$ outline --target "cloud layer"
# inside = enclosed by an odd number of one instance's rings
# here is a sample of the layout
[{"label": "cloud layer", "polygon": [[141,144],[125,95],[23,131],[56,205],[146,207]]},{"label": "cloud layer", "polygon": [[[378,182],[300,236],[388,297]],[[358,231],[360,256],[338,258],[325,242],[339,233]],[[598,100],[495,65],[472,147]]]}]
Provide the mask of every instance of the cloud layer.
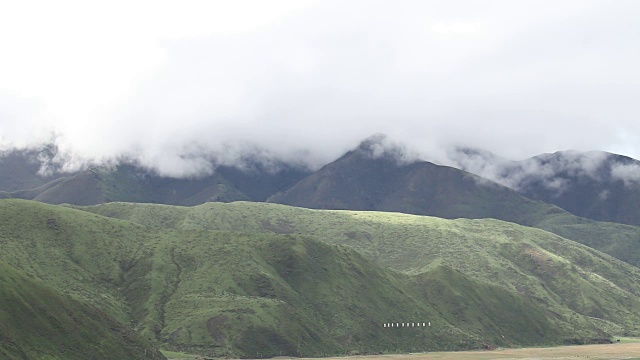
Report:
[{"label": "cloud layer", "polygon": [[[609,186],[618,181],[623,182],[626,187],[640,188],[640,161],[600,151],[591,151],[585,152],[572,150],[540,155],[520,161],[507,160],[489,152],[469,149],[456,149],[449,154],[448,158],[453,166],[478,175],[519,191],[525,191],[532,186],[541,186],[557,196],[579,183],[605,184]],[[607,189],[599,195],[604,199],[609,195]]]},{"label": "cloud layer", "polygon": [[54,139],[70,168],[89,161],[100,162],[126,156],[174,177],[211,171],[211,163],[237,163],[250,152],[260,152],[264,157],[303,162],[317,166],[332,160],[373,133],[383,133],[429,160],[451,164],[449,149],[459,145],[485,149],[512,159],[565,149],[606,150],[640,158],[640,113],[636,99],[640,82],[640,25],[634,15],[640,11],[640,3],[633,1],[451,1],[432,2],[406,1],[274,1],[267,6],[261,1],[208,2],[110,2],[99,6],[81,2],[15,2],[0,14],[0,43],[4,49],[0,64],[0,147],[29,146]]}]

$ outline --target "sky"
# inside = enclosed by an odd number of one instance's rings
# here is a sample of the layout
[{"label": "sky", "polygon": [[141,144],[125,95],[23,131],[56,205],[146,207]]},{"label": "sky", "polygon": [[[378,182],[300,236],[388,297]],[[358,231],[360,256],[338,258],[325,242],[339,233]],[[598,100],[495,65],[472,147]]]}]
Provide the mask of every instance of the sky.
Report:
[{"label": "sky", "polygon": [[243,1],[25,1],[0,2],[0,149],[27,148],[54,141],[68,169],[127,157],[169,176],[191,176],[212,171],[211,164],[235,164],[254,152],[266,158],[305,163],[315,167],[330,162],[369,136],[382,133],[426,160],[452,164],[451,149],[457,146],[485,149],[508,159],[522,159],[542,153],[568,149],[609,151],[640,159],[640,21],[640,1],[626,0],[413,1],[299,0]]}]

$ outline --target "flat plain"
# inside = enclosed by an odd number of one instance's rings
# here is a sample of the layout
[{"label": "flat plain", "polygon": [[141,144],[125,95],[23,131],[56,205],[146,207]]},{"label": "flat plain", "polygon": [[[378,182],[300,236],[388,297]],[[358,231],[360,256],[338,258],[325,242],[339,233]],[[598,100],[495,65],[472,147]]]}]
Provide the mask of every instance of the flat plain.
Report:
[{"label": "flat plain", "polygon": [[[640,342],[628,342],[624,343],[589,345],[563,346],[558,347],[536,348],[504,349],[449,352],[440,352],[413,354],[381,355],[369,356],[353,356],[349,358],[356,359],[367,360],[371,359],[380,360],[485,360],[502,359],[535,360],[555,360],[588,359],[615,360],[622,359],[640,359]],[[326,358],[327,359],[345,359],[344,357]]]}]

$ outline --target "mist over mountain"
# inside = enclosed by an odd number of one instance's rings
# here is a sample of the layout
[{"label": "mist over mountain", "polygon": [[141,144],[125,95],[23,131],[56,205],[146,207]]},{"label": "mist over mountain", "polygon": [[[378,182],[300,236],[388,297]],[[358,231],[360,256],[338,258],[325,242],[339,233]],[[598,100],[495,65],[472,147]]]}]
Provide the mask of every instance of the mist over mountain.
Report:
[{"label": "mist over mountain", "polygon": [[0,151],[0,191],[15,191],[35,188],[66,174],[51,161],[55,154],[56,150],[54,146],[48,145],[29,149],[17,150],[19,149]]},{"label": "mist over mountain", "polygon": [[[0,14],[0,240],[0,357],[21,358],[100,358],[116,347],[115,358],[163,357],[154,347],[218,358],[346,355],[613,341],[613,335],[640,336],[640,272],[640,112],[636,95],[640,86],[639,0],[432,0],[374,1],[262,0],[159,2],[98,2],[25,0],[4,2]],[[389,329],[381,323],[417,316],[433,319],[433,329]]]},{"label": "mist over mountain", "polygon": [[444,164],[446,150],[458,145],[482,148],[515,160],[568,148],[602,150],[640,158],[638,114],[634,93],[640,81],[637,13],[640,5],[633,1],[565,1],[561,5],[552,2],[495,0],[486,6],[473,1],[427,2],[411,0],[398,3],[299,1],[282,0],[269,5],[258,2],[195,2],[184,4],[133,5],[121,3],[85,6],[38,4],[44,16],[33,17],[33,6],[18,1],[7,6],[0,20],[0,39],[5,49],[0,65],[0,148],[29,148],[53,140],[65,157],[56,159],[73,171],[126,157],[165,176],[186,177],[211,174],[210,160],[232,166],[257,149],[286,162],[300,161],[317,168],[339,157],[373,132],[385,133],[419,152],[424,160]]},{"label": "mist over mountain", "polygon": [[[481,195],[488,192],[509,193],[496,184],[507,186],[528,198],[559,206],[576,215],[590,219],[640,225],[640,213],[636,206],[640,193],[640,162],[629,157],[598,151],[581,152],[575,150],[544,154],[520,161],[508,160],[488,151],[468,147],[446,152],[445,161],[450,167],[424,161],[420,152],[383,134],[377,134],[367,138],[357,147],[314,173],[312,168],[297,162],[288,163],[256,149],[254,153],[244,155],[235,165],[217,164],[213,158],[206,165],[207,171],[198,176],[168,176],[126,159],[68,174],[54,159],[60,156],[55,146],[28,151],[24,150],[6,151],[0,158],[0,197],[30,199],[55,204],[64,203],[88,205],[114,201],[146,202],[183,205],[195,205],[209,201],[268,200],[309,207],[396,211],[451,217],[470,217],[487,216],[510,220],[509,210],[498,216],[491,208],[502,211],[503,197]],[[292,199],[313,196],[318,200],[298,202]],[[455,168],[466,170],[467,174],[457,172]]]},{"label": "mist over mountain", "polygon": [[453,156],[458,167],[507,186],[530,198],[556,205],[576,215],[601,221],[610,221],[635,225],[640,225],[640,213],[637,205],[640,200],[640,161],[625,156],[599,151],[559,151],[552,154],[544,154],[520,161],[510,161],[485,151],[466,149],[459,149]]},{"label": "mist over mountain", "polygon": [[[30,162],[25,164],[13,164],[15,168],[24,168],[23,183],[30,180],[33,185],[45,183],[39,186],[15,191],[0,191],[0,198],[16,198],[32,200],[53,204],[91,205],[115,201],[144,202],[181,205],[195,205],[210,201],[220,201],[225,202],[242,200],[263,201],[277,192],[284,191],[299,180],[307,176],[311,172],[307,168],[281,163],[272,163],[266,164],[259,162],[248,163],[242,168],[226,166],[220,166],[210,175],[193,178],[181,178],[163,177],[152,171],[130,163],[123,163],[108,167],[96,167],[70,174],[55,173],[45,176],[30,173],[27,169],[35,169],[38,165]],[[12,184],[7,181],[7,187]]]},{"label": "mist over mountain", "polygon": [[[525,199],[510,189],[461,170],[424,161],[404,161],[402,149],[397,147],[386,147],[374,137],[365,141],[358,147],[304,179],[283,193],[272,196],[268,201],[277,203],[310,208],[388,211],[437,216],[447,218],[465,217],[469,218],[486,217],[503,218],[510,215],[510,211],[505,208],[504,203],[523,203]],[[502,215],[495,213],[505,211]]]}]

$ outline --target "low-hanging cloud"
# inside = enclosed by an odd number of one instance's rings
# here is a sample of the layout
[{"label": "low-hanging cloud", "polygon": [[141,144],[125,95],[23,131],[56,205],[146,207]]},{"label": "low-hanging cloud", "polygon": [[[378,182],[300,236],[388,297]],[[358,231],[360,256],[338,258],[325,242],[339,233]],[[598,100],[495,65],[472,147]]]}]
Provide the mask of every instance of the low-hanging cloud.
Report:
[{"label": "low-hanging cloud", "polygon": [[640,183],[640,164],[635,163],[633,164],[616,164],[612,167],[611,172],[612,177],[618,180],[622,180],[626,186],[639,185]]},{"label": "low-hanging cloud", "polygon": [[[585,152],[572,150],[540,155],[520,161],[507,160],[485,151],[468,149],[457,149],[449,154],[449,162],[454,166],[492,180],[518,191],[522,191],[533,185],[542,186],[556,195],[560,195],[574,185],[576,181],[589,181],[597,183],[608,183],[622,180],[625,186],[640,186],[640,162],[631,159],[600,151],[593,151]],[[598,195],[605,200],[609,195],[609,191],[605,190]]]},{"label": "low-hanging cloud", "polygon": [[[450,150],[456,146],[482,148],[512,159],[568,148],[608,150],[640,158],[640,130],[635,95],[640,84],[640,44],[637,40],[640,27],[634,16],[640,9],[635,1],[500,1],[385,2],[379,1],[280,1],[264,7],[259,1],[230,4],[190,1],[172,7],[160,2],[106,3],[96,7],[67,1],[42,8],[47,14],[34,13],[35,6],[18,2],[0,16],[0,39],[5,49],[0,66],[0,147],[29,147],[55,138],[65,170],[127,158],[171,176],[190,176],[213,171],[214,164],[239,164],[252,152],[275,163],[275,159],[318,166],[331,161],[372,134],[383,133],[429,160],[451,165]],[[498,172],[488,162],[486,172]],[[528,169],[544,173],[544,166]]]}]

